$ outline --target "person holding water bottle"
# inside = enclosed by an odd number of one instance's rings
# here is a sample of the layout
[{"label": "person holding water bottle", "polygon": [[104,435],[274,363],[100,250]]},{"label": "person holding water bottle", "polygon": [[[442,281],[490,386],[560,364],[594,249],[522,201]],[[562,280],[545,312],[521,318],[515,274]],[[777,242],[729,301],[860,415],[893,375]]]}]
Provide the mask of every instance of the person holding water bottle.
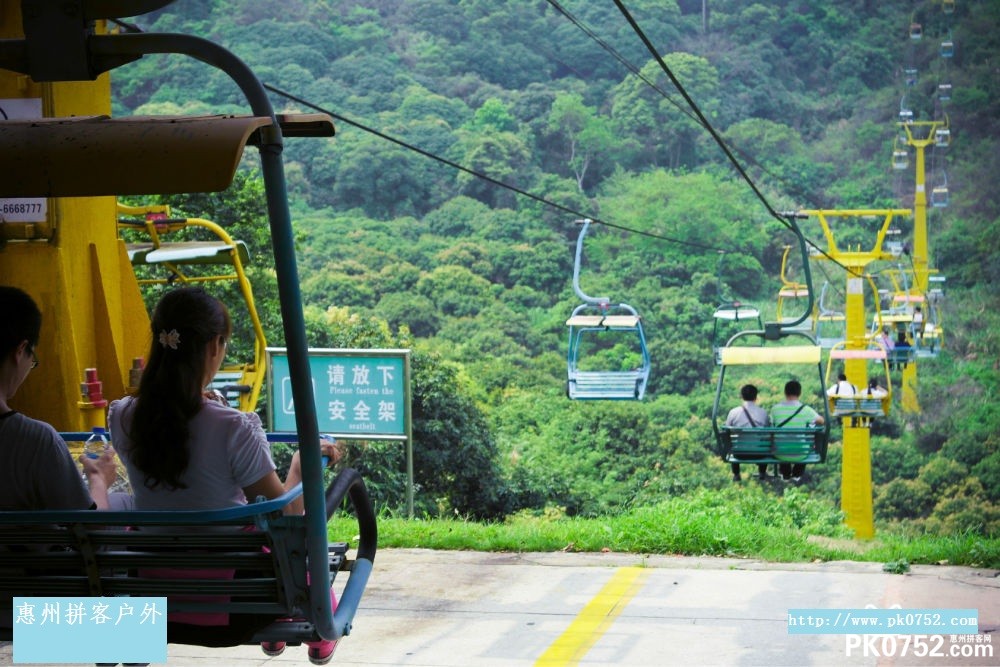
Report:
[{"label": "person holding water bottle", "polygon": [[39,340],[41,327],[41,312],[31,296],[16,287],[0,286],[0,384],[0,510],[79,509],[109,509],[108,490],[116,478],[115,451],[109,447],[94,458],[81,455],[80,460],[85,474],[82,479],[66,444],[51,425],[28,417],[12,409],[8,402],[39,362],[35,350]]},{"label": "person holding water bottle", "polygon": [[[223,362],[231,329],[230,315],[223,304],[200,287],[182,287],[165,292],[154,309],[151,320],[152,340],[146,364],[136,394],[111,403],[108,421],[113,442],[128,471],[137,510],[203,510],[238,506],[258,497],[275,498],[302,481],[299,454],[295,451],[284,483],[279,477],[258,415],[239,411],[204,392]],[[310,642],[309,659],[316,664],[325,664],[333,654],[335,642]],[[322,437],[320,450],[331,466],[343,457],[342,445]],[[285,514],[301,514],[304,510],[301,496],[284,508]],[[284,644],[262,646],[272,656],[284,650]],[[247,628],[249,637],[255,628]]]}]

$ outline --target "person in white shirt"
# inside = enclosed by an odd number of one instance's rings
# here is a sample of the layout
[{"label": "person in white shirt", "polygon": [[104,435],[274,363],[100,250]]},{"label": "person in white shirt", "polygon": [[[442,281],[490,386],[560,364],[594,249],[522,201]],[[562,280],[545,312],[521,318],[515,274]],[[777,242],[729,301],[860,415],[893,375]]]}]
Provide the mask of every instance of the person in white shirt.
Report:
[{"label": "person in white shirt", "polygon": [[879,386],[877,379],[873,378],[869,380],[868,386],[862,396],[874,398],[882,398],[888,395],[888,391]]},{"label": "person in white shirt", "polygon": [[842,396],[847,397],[857,395],[857,388],[847,380],[846,374],[840,373],[838,376],[838,380],[835,384],[828,388],[826,392],[827,396]]}]

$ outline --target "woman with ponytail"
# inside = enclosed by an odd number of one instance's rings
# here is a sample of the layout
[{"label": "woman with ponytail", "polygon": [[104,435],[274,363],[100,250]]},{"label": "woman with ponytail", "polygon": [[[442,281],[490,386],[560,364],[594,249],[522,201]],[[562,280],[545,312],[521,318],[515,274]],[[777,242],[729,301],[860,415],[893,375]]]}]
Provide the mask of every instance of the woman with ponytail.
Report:
[{"label": "woman with ponytail", "polygon": [[[116,450],[127,467],[137,510],[204,510],[238,506],[258,497],[275,498],[302,481],[298,451],[294,454],[284,484],[278,476],[259,417],[253,413],[243,413],[219,401],[206,390],[224,359],[232,325],[225,305],[200,288],[185,287],[166,292],[155,308],[151,319],[152,339],[146,365],[136,394],[111,403],[108,422]],[[330,659],[335,642],[310,642],[309,659],[321,665]],[[320,451],[334,464],[343,456],[340,445],[323,440]],[[301,497],[284,508],[287,515],[303,513]],[[283,644],[263,647],[273,656],[285,649]],[[186,619],[179,622],[205,625],[209,623]]]}]

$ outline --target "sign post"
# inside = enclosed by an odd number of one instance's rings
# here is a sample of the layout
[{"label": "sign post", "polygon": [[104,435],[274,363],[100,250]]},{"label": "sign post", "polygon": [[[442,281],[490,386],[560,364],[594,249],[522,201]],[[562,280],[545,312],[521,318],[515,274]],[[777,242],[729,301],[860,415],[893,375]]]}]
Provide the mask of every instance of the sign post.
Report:
[{"label": "sign post", "polygon": [[[407,488],[407,502],[410,519],[414,514],[414,485],[410,377],[410,349],[314,349],[310,348],[308,354],[319,432],[341,439],[370,440],[404,440],[406,444]],[[269,397],[269,428],[273,431],[296,431],[294,403],[292,399],[287,355],[284,348],[266,348]]]}]

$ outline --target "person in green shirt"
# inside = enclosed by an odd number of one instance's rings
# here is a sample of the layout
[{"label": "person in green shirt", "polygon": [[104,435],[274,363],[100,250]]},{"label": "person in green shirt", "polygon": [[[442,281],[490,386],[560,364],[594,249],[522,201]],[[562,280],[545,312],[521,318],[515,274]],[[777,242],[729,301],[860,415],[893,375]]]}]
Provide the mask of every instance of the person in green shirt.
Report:
[{"label": "person in green shirt", "polygon": [[[772,425],[781,428],[805,428],[824,424],[824,417],[820,415],[813,409],[800,401],[802,388],[800,383],[796,380],[791,380],[786,383],[784,390],[785,400],[774,405],[771,410],[770,415]],[[805,464],[801,463],[792,464],[783,462],[779,467],[779,472],[783,480],[800,482],[805,469]]]}]

